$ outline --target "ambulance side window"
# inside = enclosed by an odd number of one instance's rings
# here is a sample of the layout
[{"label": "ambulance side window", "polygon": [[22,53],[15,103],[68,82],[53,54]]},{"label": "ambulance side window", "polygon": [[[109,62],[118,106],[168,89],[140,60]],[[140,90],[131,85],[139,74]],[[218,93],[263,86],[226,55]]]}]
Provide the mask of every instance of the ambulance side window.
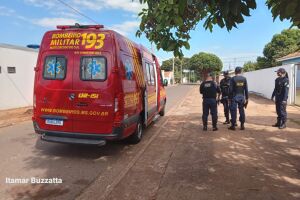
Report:
[{"label": "ambulance side window", "polygon": [[133,58],[129,56],[125,55],[123,55],[122,58],[122,60],[125,72],[125,76],[127,80],[133,80],[134,74],[133,68],[132,61]]},{"label": "ambulance side window", "polygon": [[44,68],[43,73],[43,77],[44,79],[55,80],[62,80],[65,78],[66,72],[66,64],[67,62],[65,57],[63,56],[47,56],[45,60]]},{"label": "ambulance side window", "polygon": [[81,58],[80,71],[80,76],[81,80],[92,81],[102,81],[106,80],[107,62],[105,57],[101,57],[100,56],[96,57],[83,57]]},{"label": "ambulance side window", "polygon": [[151,85],[155,85],[155,69],[153,64],[151,64],[150,67],[151,83]]},{"label": "ambulance side window", "polygon": [[152,82],[151,77],[151,67],[149,63],[146,63],[146,67],[147,79],[148,85],[151,85]]}]

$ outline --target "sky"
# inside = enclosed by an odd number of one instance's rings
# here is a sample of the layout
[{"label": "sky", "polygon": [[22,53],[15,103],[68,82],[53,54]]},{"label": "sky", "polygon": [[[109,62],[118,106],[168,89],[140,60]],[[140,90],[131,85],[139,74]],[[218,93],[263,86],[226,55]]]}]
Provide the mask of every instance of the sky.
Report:
[{"label": "sky", "polygon": [[[142,44],[150,49],[152,44],[143,36],[140,38],[135,38],[135,33],[138,28],[140,20],[139,21],[138,14],[144,6],[139,4],[139,0],[47,0],[0,0],[0,22],[1,26],[0,37],[0,43],[12,44],[14,45],[25,46],[29,44],[40,44],[42,38],[44,33],[49,30],[55,29],[57,25],[68,25],[77,22],[81,24],[93,24],[93,21],[103,25],[108,28],[115,30],[136,42]],[[183,50],[185,57],[191,57],[194,53],[205,52],[213,53],[220,57],[224,65],[224,69],[236,66],[242,66],[244,62],[251,60],[255,60],[257,56],[261,56],[265,44],[271,41],[272,36],[291,26],[291,22],[276,20],[274,23],[271,13],[265,4],[265,0],[257,0],[257,9],[251,12],[251,17],[245,18],[245,22],[229,32],[225,29],[215,27],[212,33],[204,29],[201,21],[195,30],[191,32],[190,50]],[[161,61],[172,58],[173,54],[171,52],[157,51],[154,47],[154,52]],[[80,15],[59,1],[62,1],[83,13],[86,17]]]}]

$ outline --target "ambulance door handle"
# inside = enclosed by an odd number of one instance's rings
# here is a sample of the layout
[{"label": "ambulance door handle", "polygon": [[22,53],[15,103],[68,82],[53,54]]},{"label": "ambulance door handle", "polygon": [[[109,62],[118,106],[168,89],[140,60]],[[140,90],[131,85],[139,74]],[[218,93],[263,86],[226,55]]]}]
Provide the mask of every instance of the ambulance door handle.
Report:
[{"label": "ambulance door handle", "polygon": [[69,95],[69,100],[72,101],[75,99],[75,95],[76,94],[72,93],[70,94]]}]

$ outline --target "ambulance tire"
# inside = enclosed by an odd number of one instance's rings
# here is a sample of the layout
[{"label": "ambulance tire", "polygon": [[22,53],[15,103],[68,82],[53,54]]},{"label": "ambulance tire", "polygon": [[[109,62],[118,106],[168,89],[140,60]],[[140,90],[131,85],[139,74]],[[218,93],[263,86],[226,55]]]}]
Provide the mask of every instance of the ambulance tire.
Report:
[{"label": "ambulance tire", "polygon": [[140,142],[142,138],[143,134],[143,124],[141,119],[140,118],[137,124],[136,130],[135,131],[132,135],[128,137],[128,142],[132,144],[136,144]]},{"label": "ambulance tire", "polygon": [[165,116],[165,105],[159,113],[160,116]]}]

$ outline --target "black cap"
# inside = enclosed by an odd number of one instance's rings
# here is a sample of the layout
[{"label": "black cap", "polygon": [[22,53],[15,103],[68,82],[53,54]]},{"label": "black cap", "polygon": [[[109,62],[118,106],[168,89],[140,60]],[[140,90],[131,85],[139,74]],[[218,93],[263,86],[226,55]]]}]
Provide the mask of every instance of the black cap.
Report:
[{"label": "black cap", "polygon": [[242,71],[242,67],[236,67],[235,69],[235,73],[241,73]]},{"label": "black cap", "polygon": [[223,71],[223,75],[225,76],[229,75],[229,71],[227,70],[225,71]]},{"label": "black cap", "polygon": [[279,73],[277,72],[282,73],[286,73],[286,70],[284,68],[280,68],[276,71],[275,72]]}]

